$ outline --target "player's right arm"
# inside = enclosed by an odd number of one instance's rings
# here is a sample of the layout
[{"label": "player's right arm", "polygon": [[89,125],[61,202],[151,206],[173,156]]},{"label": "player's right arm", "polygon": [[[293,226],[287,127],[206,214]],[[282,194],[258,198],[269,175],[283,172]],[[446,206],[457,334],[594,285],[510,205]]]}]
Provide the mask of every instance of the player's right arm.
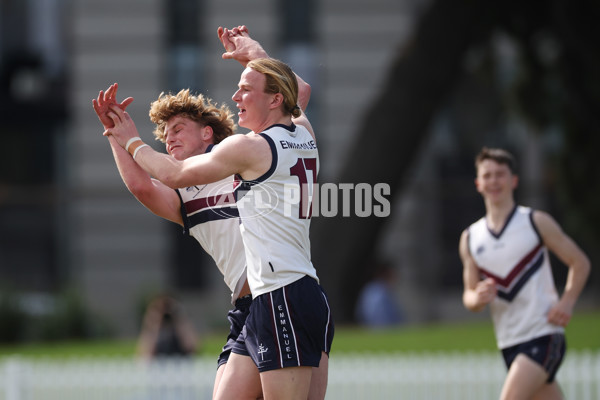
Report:
[{"label": "player's right arm", "polygon": [[462,298],[464,306],[469,310],[475,312],[483,310],[487,304],[491,302],[496,296],[496,291],[495,282],[490,278],[483,280],[480,279],[477,265],[470,253],[468,246],[468,230],[464,230],[460,237],[459,248],[459,253],[463,266],[463,279],[464,289]]},{"label": "player's right arm", "polygon": [[154,179],[135,162],[129,153],[122,148],[112,136],[108,136],[108,138],[119,173],[128,190],[148,209],[156,215],[183,226],[180,210],[180,199],[176,192],[159,181]]},{"label": "player's right arm", "polygon": [[[182,217],[179,211],[180,202],[179,197],[175,192],[158,181],[151,178],[116,141],[113,136],[108,136],[109,141],[118,170],[123,181],[131,193],[147,208],[155,214],[170,221],[183,225]],[[107,114],[111,106],[116,106],[124,111],[133,100],[132,96],[125,99],[119,104],[116,98],[119,84],[115,83],[105,91],[100,91],[98,97],[92,101],[94,110],[105,130],[114,127],[113,121]]]}]

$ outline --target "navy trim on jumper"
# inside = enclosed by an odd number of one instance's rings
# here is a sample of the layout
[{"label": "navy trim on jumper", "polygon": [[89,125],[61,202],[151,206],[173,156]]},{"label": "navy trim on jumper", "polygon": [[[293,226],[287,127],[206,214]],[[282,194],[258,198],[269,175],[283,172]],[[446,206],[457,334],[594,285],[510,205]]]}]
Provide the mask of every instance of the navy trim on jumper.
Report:
[{"label": "navy trim on jumper", "polygon": [[188,217],[190,225],[190,228],[203,223],[211,221],[221,220],[233,218],[239,218],[239,212],[236,206],[231,207],[226,207],[210,209],[203,210]]},{"label": "navy trim on jumper", "polygon": [[513,288],[509,291],[498,290],[497,295],[501,298],[505,300],[510,302],[514,299],[521,289],[529,280],[540,268],[543,264],[545,256],[545,252],[541,251],[538,257],[527,271],[523,275],[518,281]]},{"label": "navy trim on jumper", "polygon": [[491,230],[487,224],[487,220],[486,222],[486,226],[491,235],[495,237],[496,239],[500,238],[503,233],[507,227],[509,223],[513,217],[516,211],[518,206],[516,204],[513,209],[508,216],[501,230],[497,233]]}]

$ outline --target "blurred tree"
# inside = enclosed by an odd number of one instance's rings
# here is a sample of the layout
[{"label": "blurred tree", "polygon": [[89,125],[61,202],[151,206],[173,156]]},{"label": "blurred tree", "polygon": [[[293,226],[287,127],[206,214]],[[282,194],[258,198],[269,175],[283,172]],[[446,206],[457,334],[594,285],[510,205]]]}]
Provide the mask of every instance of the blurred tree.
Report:
[{"label": "blurred tree", "polygon": [[[562,135],[562,149],[558,155],[559,171],[556,184],[563,196],[560,200],[573,212],[571,220],[563,222],[566,229],[586,234],[587,242],[597,241],[600,235],[600,211],[596,205],[600,202],[600,166],[592,155],[600,138],[596,133],[599,129],[600,108],[600,26],[594,23],[599,17],[600,3],[564,0],[522,2],[517,0],[480,2],[467,0],[435,0],[421,19],[411,42],[405,48],[399,49],[387,75],[387,83],[368,111],[338,182],[390,183],[392,201],[427,134],[431,120],[445,103],[464,73],[465,58],[471,49],[490,47],[492,35],[499,31],[509,35],[519,47],[520,75],[511,83],[502,106],[511,108],[541,131],[556,128]],[[313,220],[313,256],[339,322],[350,322],[355,300],[362,283],[363,270],[371,258],[385,222],[384,218],[339,217]]]}]

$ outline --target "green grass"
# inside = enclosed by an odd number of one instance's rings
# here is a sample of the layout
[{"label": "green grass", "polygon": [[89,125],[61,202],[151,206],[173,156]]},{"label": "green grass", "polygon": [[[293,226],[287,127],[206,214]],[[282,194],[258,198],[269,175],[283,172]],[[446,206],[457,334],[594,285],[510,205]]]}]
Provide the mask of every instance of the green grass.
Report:
[{"label": "green grass", "polygon": [[353,352],[402,352],[476,350],[494,350],[494,338],[491,324],[481,322],[477,323],[470,322],[468,323],[447,325],[434,323],[421,325],[379,330],[371,330],[364,328],[343,328],[336,330],[332,351],[340,353]]},{"label": "green grass", "polygon": [[[446,324],[436,323],[377,331],[367,330],[363,328],[344,328],[336,330],[332,352],[392,352],[459,351],[496,351],[496,345],[495,338],[491,321],[482,321],[480,322],[471,322]],[[583,313],[575,315],[567,329],[567,341],[569,349],[591,349],[600,350],[600,313]]]},{"label": "green grass", "polygon": [[[369,330],[364,328],[344,326],[337,327],[332,350],[333,354],[364,352],[417,352],[454,351],[496,351],[495,342],[491,321],[446,324],[436,323],[401,327],[393,329]],[[38,343],[18,345],[0,345],[0,358],[11,356],[56,358],[80,356],[112,356],[133,357],[135,352],[135,340],[117,340],[113,341],[85,341],[50,343]],[[568,349],[581,350],[587,349],[600,350],[600,312],[591,313],[576,313],[567,330]],[[202,337],[202,347],[199,355],[217,357],[227,332],[215,332]]]}]

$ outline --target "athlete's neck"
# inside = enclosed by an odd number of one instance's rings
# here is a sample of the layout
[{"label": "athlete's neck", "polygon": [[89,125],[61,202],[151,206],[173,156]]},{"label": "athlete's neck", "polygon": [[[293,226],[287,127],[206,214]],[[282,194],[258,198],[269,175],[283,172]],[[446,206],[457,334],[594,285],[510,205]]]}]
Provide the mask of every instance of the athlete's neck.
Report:
[{"label": "athlete's neck", "polygon": [[252,129],[252,132],[257,133],[257,134],[262,132],[275,125],[281,125],[292,126],[292,120],[291,115],[281,115],[273,118],[266,119],[262,124],[258,125],[256,129]]},{"label": "athlete's neck", "polygon": [[486,220],[488,227],[492,230],[496,232],[500,231],[504,226],[507,219],[513,210],[515,206],[514,198],[500,204],[486,204]]}]

